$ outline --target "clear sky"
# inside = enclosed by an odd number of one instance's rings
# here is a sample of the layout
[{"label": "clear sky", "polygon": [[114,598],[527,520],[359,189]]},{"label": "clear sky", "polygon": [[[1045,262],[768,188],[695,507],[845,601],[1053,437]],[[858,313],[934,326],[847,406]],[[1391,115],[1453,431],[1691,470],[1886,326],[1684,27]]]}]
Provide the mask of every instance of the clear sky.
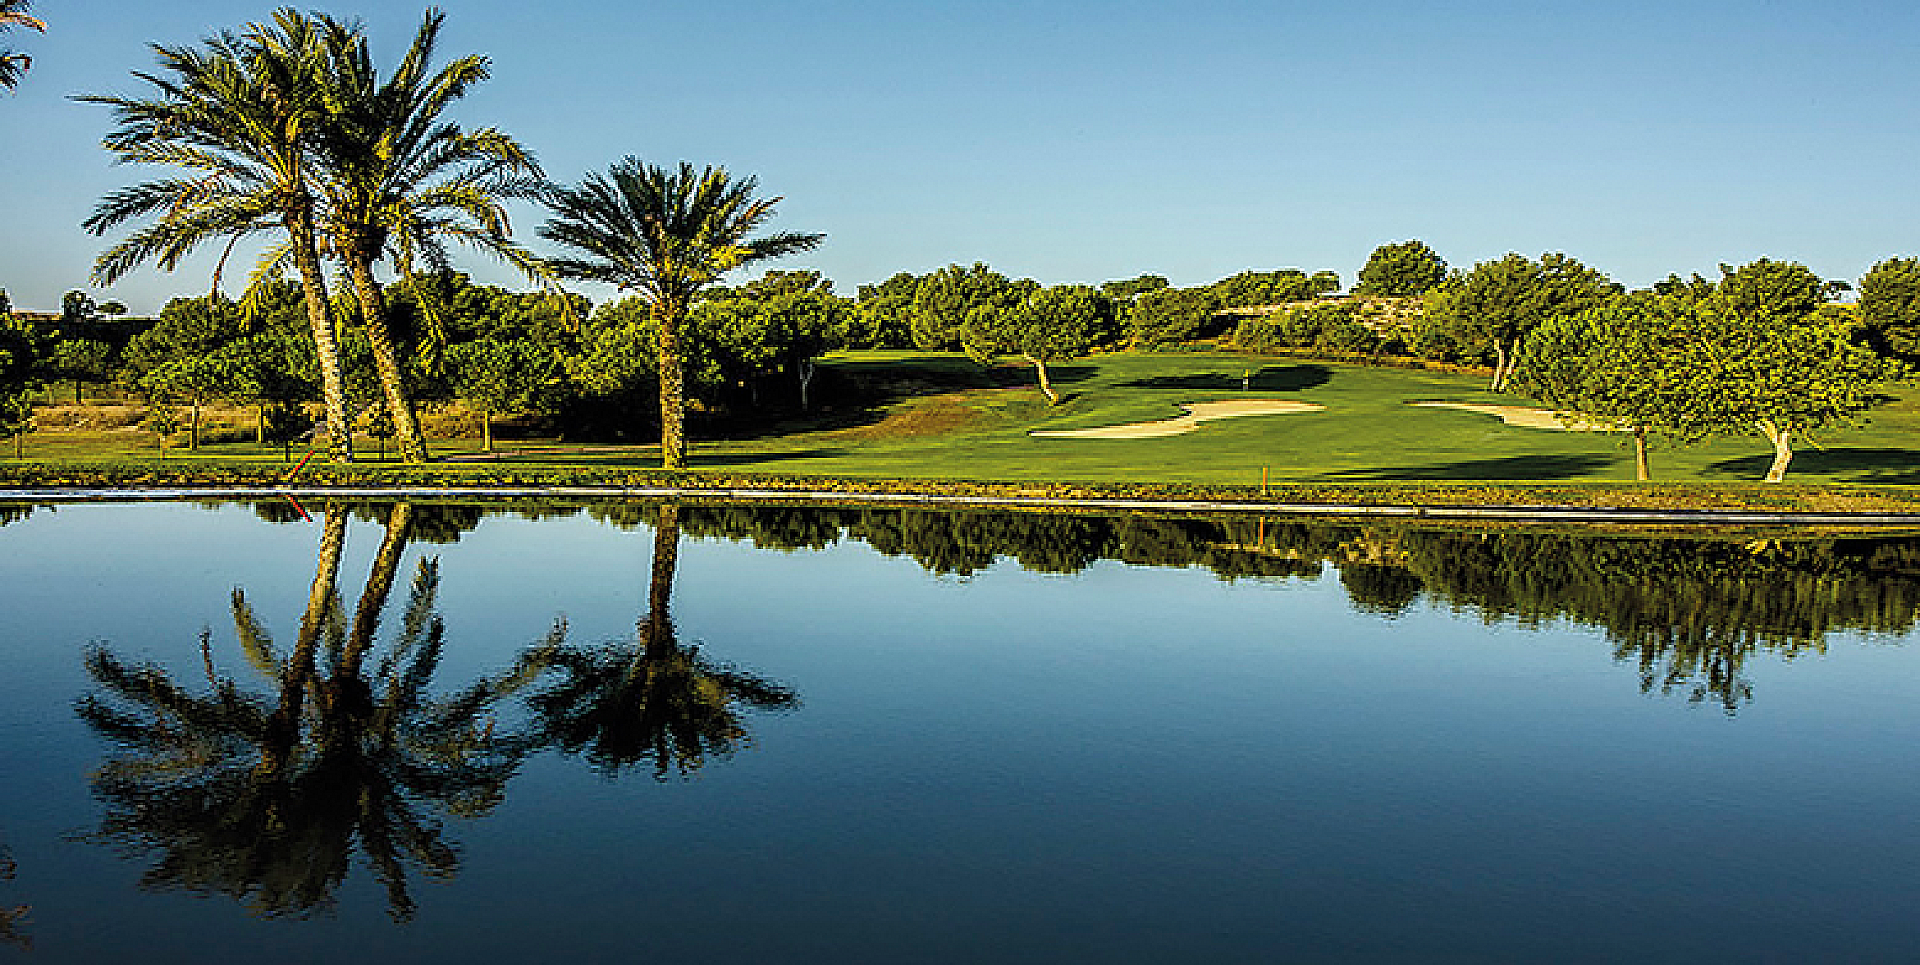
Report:
[{"label": "clear sky", "polygon": [[[461,122],[506,128],[535,150],[553,179],[571,182],[624,156],[724,164],[785,198],[774,228],[827,233],[822,249],[777,266],[820,268],[846,293],[896,272],[978,261],[1047,283],[1094,282],[1152,272],[1195,285],[1247,268],[1335,269],[1348,284],[1375,245],[1420,237],[1459,267],[1510,252],[1564,251],[1631,285],[1765,256],[1801,261],[1826,277],[1854,279],[1882,257],[1920,253],[1920,4],[1908,2],[1440,2],[984,0],[956,3],[742,0],[448,0],[444,52],[489,54],[496,74],[456,109]],[[154,64],[146,42],[184,43],[270,13],[252,0],[37,0],[50,33],[10,32],[0,42],[37,58],[17,93],[0,96],[0,280],[19,309],[55,309],[61,292],[78,286],[149,312],[173,295],[204,292],[209,265],[142,270],[105,292],[85,284],[101,242],[77,227],[102,194],[153,174],[113,166],[98,145],[108,111],[68,100],[75,93],[143,94],[130,72]],[[409,39],[424,6],[360,0],[317,8],[363,19],[389,60]],[[482,280],[512,284],[512,276],[474,256],[468,263]],[[540,213],[524,208],[515,226],[531,244]]]}]

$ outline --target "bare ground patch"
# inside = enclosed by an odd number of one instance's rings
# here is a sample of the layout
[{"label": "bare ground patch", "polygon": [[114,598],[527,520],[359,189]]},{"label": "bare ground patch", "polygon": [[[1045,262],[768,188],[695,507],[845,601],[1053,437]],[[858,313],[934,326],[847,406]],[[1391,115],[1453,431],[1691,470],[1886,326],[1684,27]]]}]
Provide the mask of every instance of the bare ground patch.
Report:
[{"label": "bare ground patch", "polygon": [[1505,424],[1518,427],[1564,431],[1612,431],[1612,427],[1573,413],[1562,414],[1541,408],[1513,405],[1418,401],[1407,403],[1413,406],[1451,409],[1495,416]]},{"label": "bare ground patch", "polygon": [[1130,439],[1153,438],[1179,435],[1193,431],[1203,422],[1228,418],[1262,415],[1297,414],[1325,410],[1323,405],[1293,401],[1269,400],[1225,400],[1213,402],[1180,404],[1188,414],[1171,419],[1074,430],[1038,430],[1028,433],[1036,437],[1059,438]]}]

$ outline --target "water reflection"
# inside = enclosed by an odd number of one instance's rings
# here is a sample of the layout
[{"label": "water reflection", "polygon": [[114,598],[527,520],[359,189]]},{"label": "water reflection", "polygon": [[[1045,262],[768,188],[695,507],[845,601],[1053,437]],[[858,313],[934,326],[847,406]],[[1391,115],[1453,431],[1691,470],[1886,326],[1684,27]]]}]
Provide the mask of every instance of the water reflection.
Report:
[{"label": "water reflection", "polygon": [[210,630],[201,636],[206,691],[196,693],[159,666],[130,664],[102,645],[89,651],[85,664],[98,689],[82,698],[77,713],[94,731],[122,748],[93,775],[93,792],[107,809],[96,837],[151,863],[142,880],[143,887],[230,895],[262,915],[303,915],[330,907],[357,851],[385,889],[389,913],[398,920],[414,914],[410,877],[450,878],[458,871],[458,854],[437,815],[474,817],[494,808],[530,746],[524,739],[495,731],[491,713],[537,674],[538,658],[526,660],[510,674],[474,682],[446,697],[432,697],[429,691],[445,644],[444,622],[437,611],[438,567],[433,559],[420,560],[397,635],[377,659],[374,639],[414,523],[414,506],[397,502],[385,512],[383,540],[357,603],[349,615],[336,586],[349,514],[340,506],[326,511],[316,571],[294,645],[282,655],[240,588],[233,591],[231,610],[241,652],[266,689],[258,693],[215,671]]},{"label": "water reflection", "polygon": [[1920,540],[1909,538],[1748,539],[1637,537],[1521,531],[1487,532],[1313,522],[748,506],[690,507],[683,523],[689,532],[786,550],[824,546],[840,538],[862,540],[881,553],[909,557],[933,572],[969,576],[1007,557],[1033,571],[1069,574],[1106,558],[1142,565],[1204,567],[1225,580],[1314,578],[1332,566],[1355,609],[1391,618],[1406,614],[1422,600],[1498,622],[1534,625],[1561,619],[1604,629],[1619,660],[1636,668],[1643,691],[1675,694],[1733,712],[1753,697],[1747,665],[1760,651],[1786,658],[1823,650],[1830,635],[1845,631],[1891,636],[1909,633],[1920,613]]},{"label": "water reflection", "polygon": [[669,504],[657,508],[647,610],[639,620],[635,641],[593,647],[559,646],[543,658],[564,677],[560,682],[530,697],[538,740],[579,756],[610,777],[633,765],[651,764],[656,779],[690,775],[710,759],[725,758],[750,740],[740,709],[777,710],[797,707],[797,695],[788,687],[710,660],[678,637],[670,609],[680,536],[680,506]]},{"label": "water reflection", "polygon": [[[32,938],[25,930],[32,907],[24,904],[16,905],[0,905],[0,945],[9,945],[30,951],[33,947]],[[4,845],[0,845],[0,882],[13,881],[17,871],[17,865],[10,852]]]}]

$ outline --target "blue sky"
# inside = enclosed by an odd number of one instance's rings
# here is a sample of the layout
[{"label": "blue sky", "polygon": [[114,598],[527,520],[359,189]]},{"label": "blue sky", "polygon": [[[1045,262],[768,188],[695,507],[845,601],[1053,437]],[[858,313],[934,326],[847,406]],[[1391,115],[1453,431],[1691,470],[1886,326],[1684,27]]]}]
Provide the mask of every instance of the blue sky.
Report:
[{"label": "blue sky", "polygon": [[[1193,285],[1249,268],[1333,269],[1349,282],[1375,245],[1419,237],[1460,267],[1509,252],[1565,251],[1631,285],[1765,256],[1802,261],[1824,276],[1855,279],[1877,260],[1920,250],[1920,4],[1831,2],[1497,3],[1094,2],[854,3],[448,0],[444,52],[489,54],[496,75],[457,109],[460,121],[505,127],[535,150],[552,178],[570,182],[623,156],[724,164],[785,198],[775,228],[826,232],[823,248],[777,267],[818,267],[846,293],[895,272],[977,261],[1044,282],[1095,282],[1153,271]],[[210,264],[190,264],[171,275],[145,268],[105,292],[86,283],[101,242],[77,227],[103,193],[152,175],[112,165],[98,144],[108,112],[67,99],[72,93],[142,93],[128,72],[152,65],[146,42],[182,43],[269,14],[269,5],[231,0],[37,0],[49,34],[9,33],[3,43],[37,57],[17,94],[0,96],[0,280],[18,308],[47,309],[74,286],[149,312],[173,295],[204,292]],[[359,2],[317,8],[363,19],[388,59],[407,42],[424,6]],[[511,275],[475,256],[466,263],[481,279],[512,284]],[[515,226],[531,244],[540,212],[522,208]]]}]

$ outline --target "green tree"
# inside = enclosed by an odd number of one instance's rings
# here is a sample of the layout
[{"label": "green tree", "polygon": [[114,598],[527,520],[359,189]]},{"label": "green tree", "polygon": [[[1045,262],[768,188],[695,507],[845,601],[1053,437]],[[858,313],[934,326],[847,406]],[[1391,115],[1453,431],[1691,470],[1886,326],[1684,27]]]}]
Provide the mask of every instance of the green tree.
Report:
[{"label": "green tree", "polygon": [[724,168],[707,167],[697,171],[684,161],[671,171],[630,157],[614,165],[606,177],[591,173],[577,189],[551,185],[545,199],[555,215],[539,229],[542,237],[580,253],[583,257],[555,259],[552,267],[563,276],[610,283],[643,299],[656,332],[663,467],[682,469],[686,459],[684,380],[681,328],[697,297],[729,272],[758,261],[813,249],[824,237],[819,234],[782,233],[752,238],[753,233],[772,217],[778,198],[756,198],[757,178],[734,179]]},{"label": "green tree", "polygon": [[791,379],[797,385],[801,410],[810,409],[810,390],[819,357],[856,339],[853,306],[833,293],[833,283],[815,271],[776,272],[736,289],[717,289],[695,310],[696,325],[714,350],[714,360],[724,381],[745,384],[757,401],[756,383],[763,378]]},{"label": "green tree", "polygon": [[1550,318],[1577,314],[1619,292],[1620,287],[1598,272],[1565,255],[1548,252],[1536,262],[1516,253],[1478,264],[1470,271],[1430,291],[1422,324],[1495,364],[1491,390],[1504,391],[1521,343],[1531,331]]},{"label": "green tree", "polygon": [[1359,273],[1355,294],[1382,297],[1418,297],[1441,284],[1447,276],[1447,263],[1429,246],[1417,239],[1404,242],[1382,245],[1375,249]]},{"label": "green tree", "polygon": [[159,220],[110,248],[95,262],[95,280],[107,285],[148,260],[167,270],[206,242],[269,234],[283,235],[257,268],[250,294],[290,259],[299,277],[319,367],[330,456],[339,463],[352,461],[352,441],[333,312],[321,268],[314,221],[316,201],[311,164],[328,115],[325,48],[311,19],[283,9],[270,25],[250,24],[240,32],[221,32],[194,46],[154,46],[160,71],[135,75],[155,88],[151,98],[84,96],[80,100],[111,107],[118,125],[103,141],[119,162],[185,167],[187,176],[155,180],[109,194],[83,224],[98,235],[131,221],[157,215]]},{"label": "green tree", "polygon": [[551,352],[526,339],[503,341],[484,339],[459,343],[449,348],[447,362],[452,383],[459,396],[481,408],[485,452],[493,452],[492,416],[498,412],[546,409],[564,374],[562,364]]},{"label": "green tree", "polygon": [[898,272],[879,284],[858,286],[853,329],[851,340],[854,346],[864,348],[902,349],[914,347],[911,323],[914,303],[922,278],[907,272]]},{"label": "green tree", "polygon": [[0,438],[14,438],[17,458],[21,454],[24,435],[32,426],[32,400],[42,387],[41,378],[44,368],[43,358],[47,349],[45,339],[29,325],[8,315],[0,315]]},{"label": "green tree", "polygon": [[1911,363],[1920,362],[1920,258],[1888,258],[1873,266],[1862,278],[1859,285],[1858,311],[1872,344],[1883,354]]},{"label": "green tree", "polygon": [[62,300],[61,320],[63,324],[68,324],[87,321],[95,317],[97,310],[96,302],[83,291],[74,290],[64,293]]},{"label": "green tree", "polygon": [[1513,387],[1559,410],[1563,419],[1582,419],[1632,433],[1637,480],[1650,480],[1649,435],[1659,435],[1691,442],[1707,432],[1696,402],[1707,389],[1683,361],[1691,339],[1699,334],[1683,302],[1651,294],[1620,297],[1575,316],[1555,316],[1539,325],[1522,348]]},{"label": "green tree", "polygon": [[1090,286],[1064,285],[1037,290],[1008,311],[981,313],[970,319],[963,330],[962,340],[968,355],[984,364],[1001,354],[1017,355],[1034,367],[1039,385],[1051,406],[1061,401],[1048,376],[1047,364],[1062,362],[1086,353],[1098,340],[1103,314],[1100,297]]},{"label": "green tree", "polygon": [[1219,296],[1209,288],[1161,288],[1142,293],[1133,300],[1127,323],[1127,342],[1135,348],[1151,348],[1159,345],[1193,339],[1202,333],[1221,306]]},{"label": "green tree", "polygon": [[1009,310],[1039,286],[1032,279],[1012,280],[977,261],[971,266],[950,265],[923,278],[914,295],[910,325],[914,345],[923,350],[953,350],[961,347],[962,331],[974,315]]},{"label": "green tree", "polygon": [[[43,21],[28,15],[32,0],[0,0],[0,32],[22,27],[44,33],[46,28]],[[16,88],[22,73],[31,66],[32,59],[29,55],[0,47],[0,87],[10,91]]]},{"label": "green tree", "polygon": [[[449,106],[490,75],[489,60],[476,54],[457,58],[436,70],[431,66],[445,14],[430,9],[394,72],[381,80],[364,33],[319,14],[317,28],[326,41],[329,113],[317,139],[317,186],[323,199],[318,226],[350,280],[383,399],[394,421],[401,455],[408,462],[425,462],[429,455],[412,404],[375,265],[389,255],[403,275],[417,257],[442,270],[448,263],[447,240],[456,241],[500,257],[538,279],[545,268],[510,239],[503,199],[528,195],[540,172],[530,153],[512,138],[492,127],[470,132],[442,117]],[[435,368],[441,340],[426,339],[424,361]]]}]

